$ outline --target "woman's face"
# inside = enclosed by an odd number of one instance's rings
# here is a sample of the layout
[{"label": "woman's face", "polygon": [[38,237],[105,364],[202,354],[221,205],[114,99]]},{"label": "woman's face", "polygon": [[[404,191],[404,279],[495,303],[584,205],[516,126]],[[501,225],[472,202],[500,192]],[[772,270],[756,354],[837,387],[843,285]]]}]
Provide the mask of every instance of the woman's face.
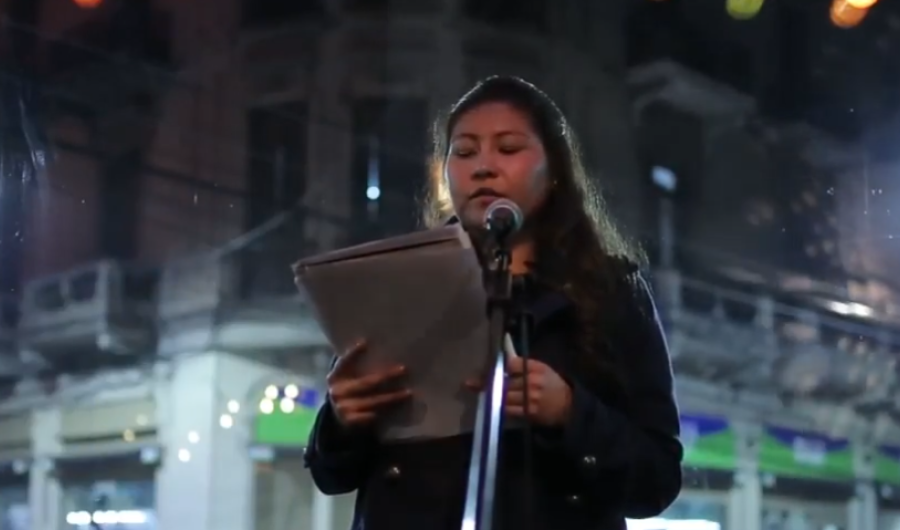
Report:
[{"label": "woman's face", "polygon": [[550,186],[545,151],[541,141],[525,114],[506,103],[485,103],[468,111],[460,117],[451,133],[449,151],[445,168],[445,176],[455,211],[464,225],[471,227],[483,225],[485,211],[492,202],[501,197],[507,198],[516,203],[527,217],[541,206]]}]

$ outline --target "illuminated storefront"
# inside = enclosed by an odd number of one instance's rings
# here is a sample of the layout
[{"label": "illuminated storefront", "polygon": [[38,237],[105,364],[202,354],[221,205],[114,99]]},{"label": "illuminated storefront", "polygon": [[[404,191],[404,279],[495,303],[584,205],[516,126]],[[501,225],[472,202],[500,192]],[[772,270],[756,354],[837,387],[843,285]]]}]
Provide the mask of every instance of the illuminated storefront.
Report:
[{"label": "illuminated storefront", "polygon": [[52,462],[52,474],[58,482],[61,493],[59,511],[63,527],[104,528],[119,530],[156,530],[156,475],[162,452],[156,439],[157,433],[155,403],[152,399],[137,399],[101,406],[75,408],[63,411],[59,437],[63,447],[63,453]]},{"label": "illuminated storefront", "polygon": [[58,462],[57,474],[62,488],[62,511],[67,525],[89,527],[93,524],[106,528],[110,527],[120,530],[156,530],[155,517],[155,467],[152,462],[141,462],[139,454],[128,454],[115,457],[111,456],[74,461]]},{"label": "illuminated storefront", "polygon": [[877,497],[878,509],[877,530],[897,530],[900,526],[900,447],[883,445],[876,449],[873,456],[875,487],[875,492]]},{"label": "illuminated storefront", "polygon": [[[255,461],[255,530],[278,530],[292,525],[301,528],[307,527],[298,521],[310,521],[311,528],[315,503],[321,499],[303,462],[303,451],[307,444],[319,404],[324,397],[318,389],[292,384],[266,387],[260,399],[253,427],[253,441],[251,453]],[[342,530],[350,527],[355,495],[347,495],[329,499],[331,526],[332,530]]]},{"label": "illuminated storefront", "polygon": [[684,462],[685,485],[679,499],[658,518],[629,522],[628,529],[633,530],[677,530],[719,530],[727,527],[728,490],[733,486],[733,471],[737,464],[736,435],[730,422],[720,418],[697,415],[682,415],[681,421],[682,441],[685,449]]},{"label": "illuminated storefront", "polygon": [[821,435],[778,427],[764,427],[758,450],[758,463],[762,478],[763,491],[762,522],[764,530],[796,529],[800,530],[845,529],[849,524],[849,504],[855,493],[855,479],[856,475],[852,445],[846,440],[829,438]]},{"label": "illuminated storefront", "polygon": [[30,462],[23,460],[14,460],[0,465],[0,530],[30,530],[30,509],[28,495],[29,468]]},{"label": "illuminated storefront", "polygon": [[31,524],[29,501],[29,480],[32,463],[32,448],[31,439],[32,419],[29,413],[10,415],[0,419],[0,480],[0,530],[30,530]]}]

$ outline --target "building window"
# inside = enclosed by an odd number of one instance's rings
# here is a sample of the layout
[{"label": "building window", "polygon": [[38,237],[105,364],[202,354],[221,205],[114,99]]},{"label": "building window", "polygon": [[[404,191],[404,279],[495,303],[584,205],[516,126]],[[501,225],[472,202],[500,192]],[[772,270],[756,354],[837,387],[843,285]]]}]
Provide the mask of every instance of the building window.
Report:
[{"label": "building window", "polygon": [[419,99],[365,99],[356,101],[353,108],[352,203],[355,230],[359,231],[356,238],[364,240],[407,232],[417,228],[418,201],[425,182],[427,147],[427,102]]},{"label": "building window", "polygon": [[242,0],[241,23],[245,29],[279,25],[301,21],[322,18],[326,13],[324,0]]},{"label": "building window", "polygon": [[246,229],[251,230],[277,218],[281,213],[294,212],[275,226],[267,227],[266,231],[241,250],[241,290],[244,295],[279,295],[294,292],[291,276],[285,267],[302,255],[304,216],[298,206],[306,189],[307,181],[309,110],[307,102],[297,101],[258,107],[250,109],[248,119],[248,156]]},{"label": "building window", "polygon": [[472,20],[485,23],[493,27],[544,32],[548,31],[549,11],[550,3],[544,0],[463,0],[463,12],[465,16]]},{"label": "building window", "polygon": [[[0,196],[0,293],[16,293],[22,281],[23,246],[24,236],[23,232],[27,227],[23,201],[30,187],[20,178],[9,178],[5,177],[3,192]],[[28,171],[26,166],[21,165],[17,168],[16,154],[7,144],[3,148],[8,149],[9,159],[13,161],[11,165],[13,172],[17,170],[24,172]],[[13,139],[12,144],[27,145]],[[9,135],[0,142],[4,143],[9,139]],[[0,326],[4,323],[0,319]]]},{"label": "building window", "polygon": [[249,132],[248,145],[249,170],[247,177],[247,185],[250,195],[247,219],[248,229],[252,229],[278,214],[294,207],[300,199],[305,190],[307,179],[308,106],[307,102],[291,102],[257,107],[249,110],[248,123]]},{"label": "building window", "polygon": [[791,270],[805,271],[817,278],[832,280],[843,280],[843,264],[838,245],[840,231],[837,220],[837,206],[833,191],[835,184],[835,176],[825,171],[812,168],[801,162],[795,162],[789,166],[788,173],[789,177],[784,184],[789,200],[785,225],[789,230],[784,237],[785,267]]},{"label": "building window", "polygon": [[137,251],[140,194],[142,185],[141,173],[143,165],[143,154],[137,149],[111,156],[104,162],[101,183],[101,212],[98,217],[99,225],[99,240],[100,252],[103,257],[119,260],[129,260],[135,258]]}]

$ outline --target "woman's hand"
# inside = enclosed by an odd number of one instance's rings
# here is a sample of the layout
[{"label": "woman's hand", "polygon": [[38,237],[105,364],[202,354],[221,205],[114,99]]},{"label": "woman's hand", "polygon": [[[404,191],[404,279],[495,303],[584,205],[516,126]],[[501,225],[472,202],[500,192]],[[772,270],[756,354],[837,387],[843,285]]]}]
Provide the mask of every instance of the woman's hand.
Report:
[{"label": "woman's hand", "polygon": [[[516,356],[507,360],[506,398],[504,405],[506,413],[515,417],[527,417],[539,425],[548,426],[561,426],[568,420],[572,397],[571,387],[551,368],[542,362],[530,359],[526,363],[523,358]],[[528,389],[527,393],[528,403],[525,402],[526,384]]]},{"label": "woman's hand", "polygon": [[379,411],[387,406],[405,400],[411,396],[411,391],[407,389],[387,391],[383,389],[385,385],[394,381],[405,373],[404,366],[397,366],[378,372],[361,376],[356,375],[353,367],[354,361],[365,349],[365,343],[361,342],[340,356],[327,377],[328,397],[336,418],[341,425],[348,427],[355,427],[370,423],[376,418]]},{"label": "woman's hand", "polygon": [[[572,392],[567,382],[551,368],[542,362],[531,359],[527,361],[527,375],[525,359],[517,356],[509,356],[507,362],[506,393],[504,403],[505,414],[514,417],[526,417],[538,425],[551,427],[563,425],[568,419],[571,406]],[[479,391],[485,387],[482,381],[473,381],[466,384],[469,388]],[[524,402],[526,383],[528,388],[528,403]]]}]

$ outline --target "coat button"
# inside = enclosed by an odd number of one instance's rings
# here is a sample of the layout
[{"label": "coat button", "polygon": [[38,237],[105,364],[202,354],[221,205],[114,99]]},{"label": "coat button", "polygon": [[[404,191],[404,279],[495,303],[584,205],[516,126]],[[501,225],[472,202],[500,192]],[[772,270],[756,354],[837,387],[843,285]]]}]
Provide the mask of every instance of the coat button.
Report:
[{"label": "coat button", "polygon": [[571,495],[566,498],[566,499],[569,504],[575,505],[580,504],[581,500],[580,496],[576,495]]},{"label": "coat button", "polygon": [[587,467],[594,467],[596,464],[596,458],[592,455],[587,455],[582,458],[582,464]]},{"label": "coat button", "polygon": [[385,476],[390,479],[398,479],[401,475],[401,469],[397,466],[391,466],[386,470]]}]

